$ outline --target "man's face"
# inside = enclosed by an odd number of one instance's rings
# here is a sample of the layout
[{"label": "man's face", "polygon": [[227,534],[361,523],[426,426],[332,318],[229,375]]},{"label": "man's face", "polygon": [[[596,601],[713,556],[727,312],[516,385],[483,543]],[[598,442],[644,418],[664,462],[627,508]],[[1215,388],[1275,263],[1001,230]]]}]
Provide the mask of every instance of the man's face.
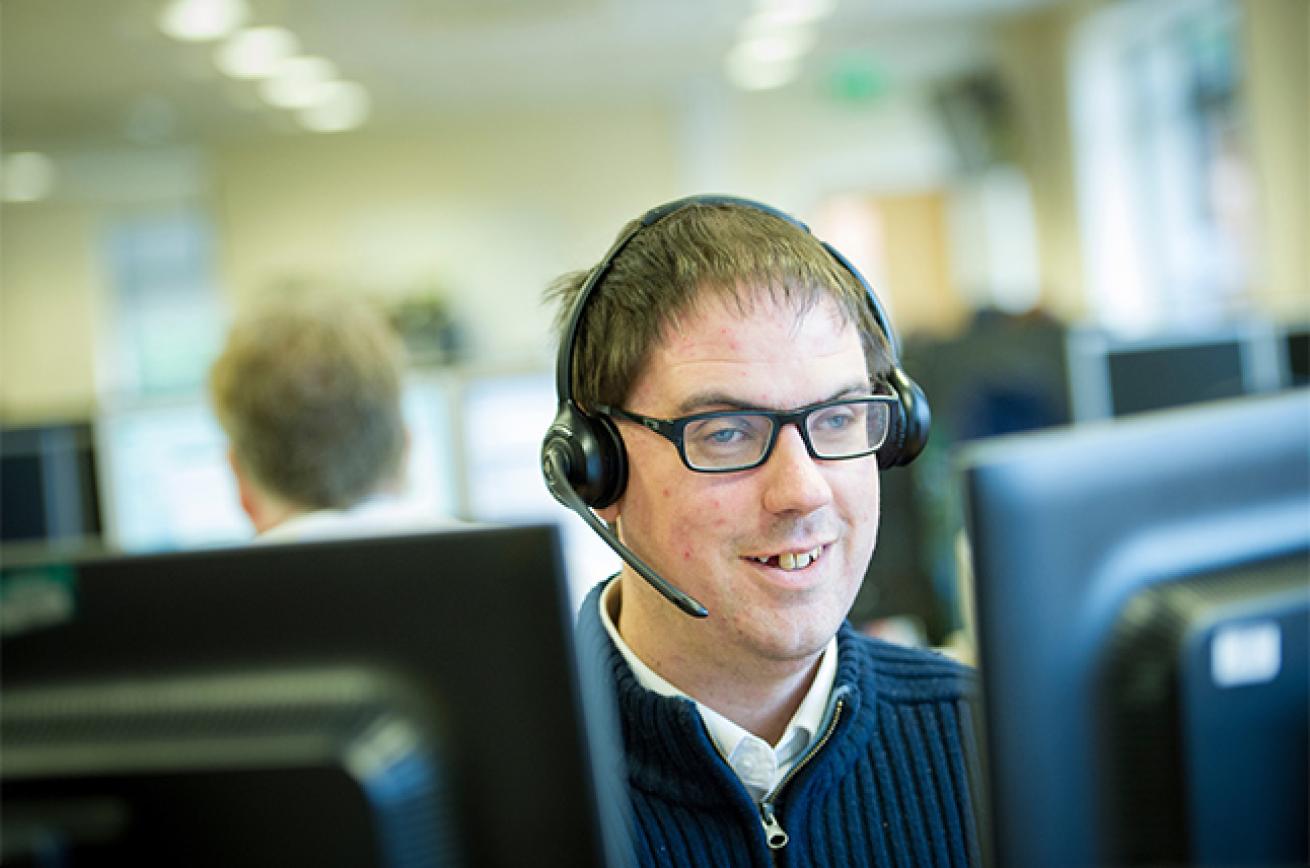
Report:
[{"label": "man's face", "polygon": [[[622,499],[602,514],[618,521],[621,538],[663,576],[709,608],[706,621],[686,617],[642,585],[627,583],[641,594],[637,605],[663,607],[651,612],[687,652],[710,647],[726,658],[785,661],[805,658],[822,649],[851,607],[874,547],[879,511],[879,481],[875,456],[839,461],[818,461],[810,457],[794,424],[784,427],[766,464],[749,470],[719,474],[694,473],[683,465],[674,445],[653,432],[624,422],[621,427],[629,461],[629,479]],[[859,334],[851,323],[843,324],[835,304],[828,298],[800,316],[792,306],[760,295],[743,312],[729,302],[710,297],[675,324],[652,352],[624,407],[634,413],[663,418],[741,407],[788,410],[835,398],[869,394],[869,382]]]}]

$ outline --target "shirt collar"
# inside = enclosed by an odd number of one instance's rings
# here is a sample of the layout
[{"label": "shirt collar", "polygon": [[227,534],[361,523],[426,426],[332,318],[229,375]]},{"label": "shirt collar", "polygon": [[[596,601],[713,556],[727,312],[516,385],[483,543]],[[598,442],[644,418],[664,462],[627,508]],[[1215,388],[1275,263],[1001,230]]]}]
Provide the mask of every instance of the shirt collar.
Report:
[{"label": "shirt collar", "polygon": [[[684,698],[694,703],[718,749],[738,774],[757,800],[770,790],[804,752],[818,732],[828,705],[837,672],[838,644],[835,635],[823,651],[819,667],[813,682],[776,746],[772,746],[711,708],[695,700],[647,666],[630,648],[619,633],[614,619],[620,604],[619,582],[616,575],[598,597],[600,619],[606,631],[642,686],[662,696]],[[763,751],[773,754],[772,768],[759,768],[769,765]]]},{"label": "shirt collar", "polygon": [[268,529],[256,538],[260,543],[282,543],[321,540],[330,538],[394,534],[455,528],[465,523],[444,516],[424,504],[384,495],[373,495],[345,509],[321,509],[299,513]]}]

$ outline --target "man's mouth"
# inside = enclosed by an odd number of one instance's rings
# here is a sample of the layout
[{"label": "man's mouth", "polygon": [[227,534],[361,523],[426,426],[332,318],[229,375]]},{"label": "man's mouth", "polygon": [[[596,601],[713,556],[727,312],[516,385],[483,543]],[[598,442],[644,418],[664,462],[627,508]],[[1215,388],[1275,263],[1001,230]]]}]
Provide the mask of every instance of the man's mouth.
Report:
[{"label": "man's mouth", "polygon": [[825,546],[821,545],[810,550],[801,552],[784,552],[776,555],[766,556],[750,556],[748,559],[767,566],[776,567],[786,571],[803,570],[820,557]]}]

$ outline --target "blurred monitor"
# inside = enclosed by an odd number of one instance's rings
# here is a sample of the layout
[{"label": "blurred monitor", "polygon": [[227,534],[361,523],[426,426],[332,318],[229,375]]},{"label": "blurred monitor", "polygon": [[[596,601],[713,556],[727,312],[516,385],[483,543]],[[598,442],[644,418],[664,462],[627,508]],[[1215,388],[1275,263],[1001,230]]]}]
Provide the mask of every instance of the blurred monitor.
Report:
[{"label": "blurred monitor", "polygon": [[101,517],[98,503],[95,453],[90,424],[68,423],[5,429],[0,433],[0,539],[7,548],[16,545],[72,545],[93,544],[101,534]]},{"label": "blurred monitor", "polygon": [[1310,394],[1302,391],[1219,403],[1064,430],[1003,438],[975,445],[963,455],[985,720],[994,864],[1003,866],[1304,865],[1309,859],[1307,767],[1310,691]]},{"label": "blurred monitor", "polygon": [[584,523],[552,498],[543,481],[540,459],[541,443],[558,409],[553,370],[468,373],[462,385],[460,422],[462,442],[464,501],[470,520],[509,523],[547,521],[560,524],[574,601],[580,603],[586,592],[597,582],[618,571],[620,559]]},{"label": "blurred monitor", "polygon": [[513,521],[538,517],[555,502],[542,483],[539,454],[542,439],[556,412],[556,400],[553,376],[543,371],[470,373],[462,383],[461,406],[461,430],[463,442],[465,502],[470,519],[486,521]]},{"label": "blurred monitor", "polygon": [[[95,425],[106,543],[111,547],[126,552],[167,551],[239,542],[251,538],[254,531],[240,507],[237,489],[227,458],[228,442],[206,398],[198,396],[177,400],[123,404],[102,412]],[[415,376],[407,382],[402,406],[410,434],[405,498],[418,508],[439,517],[457,514],[457,477],[451,431],[448,382],[438,376]]]},{"label": "blurred monitor", "polygon": [[1078,421],[1089,421],[1236,397],[1247,394],[1277,390],[1281,384],[1276,337],[1271,326],[1249,325],[1210,332],[1136,340],[1120,340],[1097,330],[1072,330],[1068,343],[1070,387],[1074,418]]},{"label": "blurred monitor", "polygon": [[460,513],[458,456],[452,411],[454,388],[452,378],[445,374],[434,372],[413,373],[407,383],[403,400],[403,410],[410,437],[405,476],[405,498],[417,507],[438,517],[456,516]]},{"label": "blurred monitor", "polygon": [[111,558],[97,561],[6,564],[0,733],[3,737],[3,860],[5,865],[372,866],[592,866],[619,862],[621,815],[604,717],[581,712],[607,707],[578,676],[556,530],[547,525]]},{"label": "blurred monitor", "polygon": [[952,457],[964,441],[1066,424],[1070,421],[1066,365],[1066,329],[1058,321],[1037,311],[1016,315],[993,309],[977,310],[963,332],[945,338],[920,335],[908,339],[902,353],[903,367],[924,391],[932,410],[932,432],[925,451],[909,466],[880,475],[881,506],[877,547],[849,617],[855,625],[878,629],[889,619],[911,619],[919,623],[928,644],[945,644],[964,623],[956,550],[963,523],[958,491],[949,484]]},{"label": "blurred monitor", "polygon": [[95,425],[106,543],[111,547],[128,553],[192,548],[248,540],[254,533],[239,504],[236,484],[226,457],[227,440],[205,399],[198,397],[182,400],[147,402],[119,406],[102,412]]},{"label": "blurred monitor", "polygon": [[1282,335],[1283,352],[1285,368],[1285,384],[1292,387],[1302,387],[1310,385],[1310,324],[1287,328]]}]

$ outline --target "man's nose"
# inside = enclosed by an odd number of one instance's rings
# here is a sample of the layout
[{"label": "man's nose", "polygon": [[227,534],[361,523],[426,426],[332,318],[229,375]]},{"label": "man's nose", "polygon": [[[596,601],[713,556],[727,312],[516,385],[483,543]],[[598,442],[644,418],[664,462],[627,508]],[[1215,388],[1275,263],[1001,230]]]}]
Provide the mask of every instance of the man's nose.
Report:
[{"label": "man's nose", "polygon": [[832,490],[817,461],[810,455],[796,424],[787,424],[779,432],[773,453],[765,464],[764,506],[769,512],[777,514],[789,513],[808,514],[832,501]]}]

